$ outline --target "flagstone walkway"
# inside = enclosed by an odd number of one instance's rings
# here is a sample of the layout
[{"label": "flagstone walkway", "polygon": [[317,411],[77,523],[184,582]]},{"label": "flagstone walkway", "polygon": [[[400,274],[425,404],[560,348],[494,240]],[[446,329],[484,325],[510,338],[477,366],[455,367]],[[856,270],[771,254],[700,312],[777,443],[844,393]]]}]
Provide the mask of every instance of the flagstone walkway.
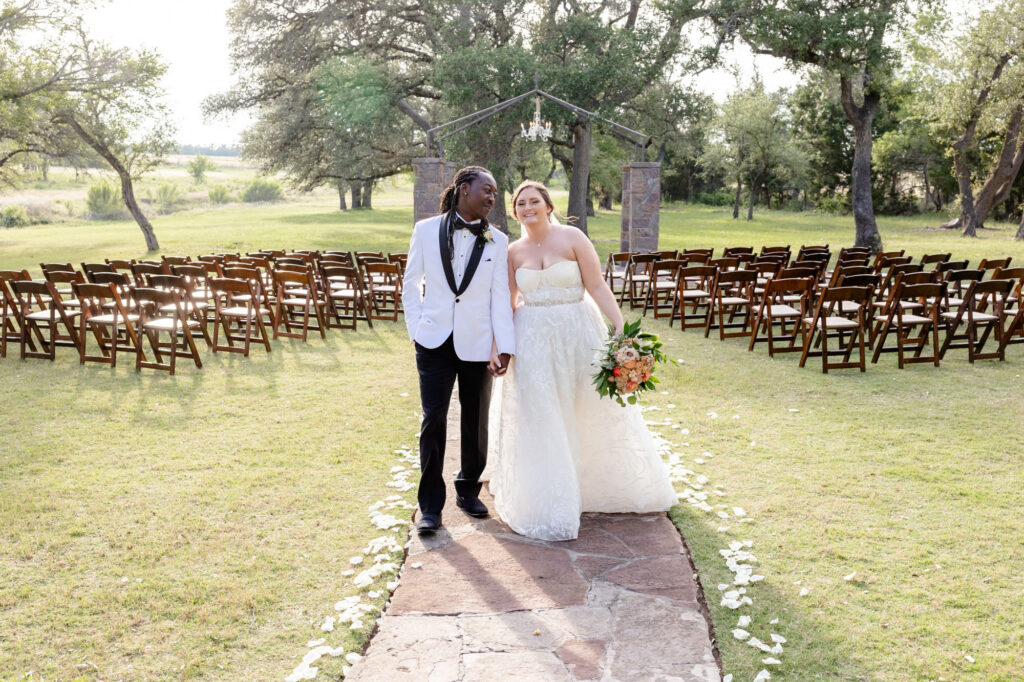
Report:
[{"label": "flagstone walkway", "polygon": [[[539,542],[520,537],[494,515],[493,500],[485,487],[481,498],[493,512],[490,518],[479,520],[467,516],[454,505],[454,492],[450,483],[442,530],[431,537],[413,533],[398,586],[363,659],[353,666],[346,680],[441,682],[614,680],[619,681],[719,681],[721,677],[691,566],[677,529],[665,514],[584,514],[579,539],[567,542]],[[448,440],[445,474],[450,481],[457,469],[458,440]],[[456,402],[448,428],[449,436],[459,433]]]}]

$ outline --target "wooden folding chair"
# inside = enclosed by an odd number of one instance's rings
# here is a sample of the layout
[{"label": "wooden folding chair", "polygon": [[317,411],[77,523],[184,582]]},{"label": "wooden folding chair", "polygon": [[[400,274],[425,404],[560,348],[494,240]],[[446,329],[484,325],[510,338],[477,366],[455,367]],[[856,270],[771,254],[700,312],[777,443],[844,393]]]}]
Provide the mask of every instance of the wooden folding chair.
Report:
[{"label": "wooden folding chair", "polygon": [[998,269],[992,278],[997,279],[1012,279],[1016,283],[1003,303],[1000,339],[1000,344],[1005,350],[1005,346],[1011,344],[1024,343],[1024,329],[1015,320],[1024,301],[1024,266]]},{"label": "wooden folding chair", "polygon": [[[16,271],[12,270],[0,270],[0,305],[2,309],[0,315],[0,358],[6,358],[8,343],[21,343],[23,323],[19,303],[10,285],[14,281],[33,281],[27,270]],[[28,342],[32,351],[36,351],[36,346],[30,336]]]},{"label": "wooden folding chair", "polygon": [[364,297],[360,277],[356,268],[348,265],[321,265],[321,271],[325,283],[328,305],[328,326],[356,329],[359,319],[370,321],[371,312]]},{"label": "wooden folding chair", "polygon": [[967,291],[974,282],[981,281],[984,277],[984,271],[976,269],[961,269],[942,272],[937,267],[935,271],[941,280],[947,284],[946,296],[941,303],[940,314],[940,327],[947,328],[951,319],[941,314],[946,312],[950,312],[962,306],[967,295]]},{"label": "wooden folding chair", "polygon": [[619,252],[617,253],[609,253],[605,264],[604,273],[604,278],[609,287],[614,295],[621,298],[623,291],[626,274],[626,269],[631,253],[629,252]]},{"label": "wooden folding chair", "polygon": [[888,259],[903,257],[906,251],[901,249],[897,251],[880,251],[875,254],[875,258],[872,262],[872,267],[879,271],[881,266],[883,266]]},{"label": "wooden folding chair", "polygon": [[[116,368],[117,351],[124,351],[138,353],[140,342],[135,327],[141,316],[129,312],[118,291],[118,284],[79,283],[73,285],[75,295],[81,302],[81,314],[79,318],[79,335],[81,342],[79,349],[80,365],[88,361],[108,364]],[[89,331],[95,338],[101,355],[88,355],[88,341]],[[125,277],[120,273],[108,273],[97,274]]]},{"label": "wooden folding chair", "polygon": [[883,290],[884,282],[876,291],[871,314],[873,321],[870,327],[869,345],[873,347],[888,320],[894,313],[894,308],[899,308],[906,312],[911,312],[923,309],[926,304],[913,299],[901,300],[898,296],[898,287],[902,284],[913,284],[934,282],[939,279],[937,274],[932,271],[922,272],[918,263],[906,265],[917,269],[903,273],[898,273],[888,290]]},{"label": "wooden folding chair", "polygon": [[[241,353],[244,357],[248,357],[251,343],[254,337],[264,345],[266,352],[272,352],[267,330],[263,318],[270,315],[270,310],[260,307],[260,300],[253,281],[244,279],[210,278],[206,283],[209,288],[214,305],[214,327],[212,352],[222,351]],[[219,330],[223,328],[226,345],[219,344]],[[241,347],[235,346],[235,342],[241,342]]]},{"label": "wooden folding chair", "polygon": [[620,297],[620,305],[628,299],[631,310],[637,308],[646,297],[648,285],[650,284],[652,264],[659,259],[658,254],[632,253],[627,264],[623,288]]},{"label": "wooden folding chair", "polygon": [[398,265],[390,263],[365,263],[363,268],[369,303],[373,319],[397,321],[401,296],[401,278]]},{"label": "wooden folding chair", "polygon": [[117,271],[108,263],[83,263],[81,265],[81,269],[88,283],[95,283],[93,276],[96,272],[112,273]]},{"label": "wooden folding chair", "polygon": [[183,265],[191,262],[191,256],[170,256],[162,255],[161,258],[162,263],[167,266],[168,271],[175,265]]},{"label": "wooden folding chair", "polygon": [[[896,352],[898,356],[898,368],[903,369],[907,363],[931,362],[938,368],[940,362],[939,347],[939,308],[946,294],[946,283],[939,282],[910,283],[910,276],[900,278],[893,291],[893,302],[884,320],[879,321],[877,334],[873,346],[872,364],[877,363],[882,352]],[[896,346],[885,346],[889,334],[896,334]],[[932,347],[931,355],[922,357],[922,350],[930,343]],[[914,349],[914,357],[906,357],[908,347]],[[916,273],[923,276],[932,273]]]},{"label": "wooden folding chair", "polygon": [[142,262],[134,262],[131,267],[131,271],[137,287],[144,287],[148,286],[148,278],[151,276],[164,275],[171,275],[169,267],[162,263]]},{"label": "wooden folding chair", "polygon": [[53,284],[57,293],[61,296],[63,306],[66,308],[79,308],[80,302],[74,297],[72,285],[78,283],[83,283],[87,282],[84,274],[76,270],[63,271],[50,269],[44,272],[44,278]]},{"label": "wooden folding chair", "polygon": [[936,254],[923,254],[918,263],[924,267],[931,265],[937,266],[940,263],[949,262],[951,258],[952,253],[940,253]]},{"label": "wooden folding chair", "polygon": [[805,256],[808,254],[817,253],[830,253],[830,248],[828,244],[821,245],[801,245],[796,260],[805,260]]},{"label": "wooden folding chair", "polygon": [[[804,343],[799,366],[804,367],[808,357],[819,355],[822,359],[822,371],[827,374],[830,369],[851,368],[859,368],[861,372],[866,371],[865,356],[865,332],[864,311],[868,306],[872,293],[871,287],[847,286],[824,289],[821,293],[813,316],[802,318]],[[839,348],[830,351],[827,340],[836,332],[843,332],[839,337]],[[850,308],[856,311],[851,315],[842,313],[840,304],[844,302],[851,304]],[[855,344],[859,351],[859,361],[850,361]],[[834,363],[829,361],[829,357],[842,354],[844,360]],[[820,346],[820,350],[812,350],[812,346],[816,348]],[[844,347],[843,336],[847,339]]]},{"label": "wooden folding chair", "polygon": [[746,247],[726,247],[723,252],[723,257],[737,257],[744,254],[753,254],[754,250],[752,246]]},{"label": "wooden folding chair", "polygon": [[[322,338],[326,338],[325,334],[326,324],[323,313],[324,302],[319,296],[311,268],[307,266],[306,271],[301,273],[276,268],[272,273],[276,295],[276,312],[274,318],[274,338],[284,337],[299,338],[306,342],[310,328],[319,332]],[[310,326],[311,312],[317,323],[315,327]],[[292,331],[294,327],[301,327],[301,333]],[[280,331],[283,324],[286,331]]]},{"label": "wooden folding chair", "polygon": [[677,259],[666,259],[652,263],[650,272],[651,278],[644,303],[642,315],[646,316],[648,308],[652,309],[656,319],[662,317],[672,317],[675,297],[678,287],[677,277],[679,269],[685,266],[684,261]]},{"label": "wooden folding chair", "polygon": [[704,256],[704,263],[714,257],[714,248],[707,249],[703,248],[698,248],[694,249],[683,249],[679,256],[682,257],[693,255],[700,255]]},{"label": "wooden folding chair", "polygon": [[[982,359],[997,359],[1001,361],[1005,359],[1005,347],[1002,343],[1002,308],[1014,285],[1014,281],[1008,279],[973,281],[964,296],[964,303],[954,311],[941,313],[941,317],[948,321],[945,338],[940,351],[941,359],[951,349],[967,348],[969,363]],[[995,352],[983,353],[983,349],[989,337],[995,331],[999,345]],[[990,302],[994,303],[992,313],[980,312]],[[958,333],[961,326],[966,326],[965,333]]]},{"label": "wooden folding chair", "polygon": [[[273,327],[275,321],[274,312],[276,308],[276,300],[273,294],[273,285],[271,271],[256,267],[231,263],[224,266],[221,274],[223,278],[244,280],[249,282],[256,297],[253,307],[265,311],[266,323]],[[245,302],[245,294],[235,294],[232,298],[237,305]]]},{"label": "wooden folding chair", "polygon": [[[136,354],[136,371],[147,368],[169,371],[170,375],[174,376],[178,357],[191,359],[199,370],[203,367],[193,336],[200,323],[188,315],[186,294],[179,288],[161,289],[146,287],[132,288],[132,296],[139,306],[140,316],[137,327],[149,341],[155,361],[146,360],[141,341]],[[168,334],[167,342],[161,341],[161,334]],[[164,355],[169,355],[169,362],[163,362]]]},{"label": "wooden folding chair", "polygon": [[1008,268],[1012,260],[1012,256],[1000,259],[982,259],[978,265],[978,269],[986,272],[986,274],[993,273],[999,269],[1003,269]]},{"label": "wooden folding chair", "polygon": [[[753,351],[757,341],[767,341],[770,358],[777,352],[801,352],[804,344],[795,345],[799,333],[802,342],[806,330],[800,320],[809,315],[811,297],[814,291],[813,281],[809,278],[795,279],[773,279],[767,282],[765,293],[760,303],[755,321],[751,331],[748,350]],[[777,341],[789,341],[788,346],[776,348],[775,343]],[[757,336],[763,327],[765,336]],[[779,334],[775,332],[775,325],[779,325]],[[791,329],[787,330],[787,324],[792,325]]]},{"label": "wooden folding chair", "polygon": [[[753,320],[752,308],[754,295],[753,290],[758,276],[754,271],[744,270],[724,271],[719,269],[716,275],[709,300],[710,305],[705,326],[705,337],[708,337],[712,328],[718,329],[720,339],[748,336]],[[741,321],[736,321],[737,314],[741,317]],[[726,331],[739,328],[739,331]]]},{"label": "wooden folding chair", "polygon": [[[63,305],[62,298],[52,281],[38,282],[27,280],[8,280],[16,301],[18,320],[21,329],[20,348],[20,359],[37,358],[55,360],[55,350],[57,346],[68,346],[79,350],[81,342],[75,322],[76,318],[82,313],[78,310],[69,310]],[[34,345],[28,342],[33,335],[40,345],[40,351],[36,351]],[[59,325],[64,327],[66,333],[62,334],[58,329]],[[45,326],[47,334],[42,334]],[[27,346],[34,346],[29,351]]]},{"label": "wooden folding chair", "polygon": [[[677,288],[673,302],[673,308],[670,320],[670,327],[675,319],[680,320],[682,330],[693,327],[706,327],[711,292],[717,269],[707,265],[689,265],[680,268],[676,276]],[[686,312],[689,307],[692,312]]]},{"label": "wooden folding chair", "polygon": [[[149,287],[167,290],[176,290],[180,292],[183,306],[188,316],[199,324],[196,328],[191,328],[191,333],[202,337],[208,346],[212,345],[212,341],[209,331],[209,310],[211,306],[207,299],[205,291],[197,290],[187,277],[180,275],[147,275],[147,280]],[[173,313],[173,306],[168,303],[161,312],[167,314]]]}]

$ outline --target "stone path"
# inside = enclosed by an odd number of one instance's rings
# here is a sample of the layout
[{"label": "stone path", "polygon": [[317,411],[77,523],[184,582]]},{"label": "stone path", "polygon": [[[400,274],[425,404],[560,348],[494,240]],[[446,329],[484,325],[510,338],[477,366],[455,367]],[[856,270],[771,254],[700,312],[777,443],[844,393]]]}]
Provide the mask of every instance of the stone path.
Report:
[{"label": "stone path", "polygon": [[[354,665],[346,679],[364,681],[470,682],[499,681],[719,681],[721,677],[688,556],[676,528],[665,514],[584,515],[578,540],[567,542],[540,542],[518,536],[495,516],[480,521],[464,514],[455,505],[450,482],[443,529],[432,537],[413,534],[399,584],[363,659]],[[458,440],[448,440],[445,474],[450,481],[457,469]],[[449,437],[459,434],[456,402],[448,428]],[[481,498],[493,512],[493,501],[485,487]]]}]

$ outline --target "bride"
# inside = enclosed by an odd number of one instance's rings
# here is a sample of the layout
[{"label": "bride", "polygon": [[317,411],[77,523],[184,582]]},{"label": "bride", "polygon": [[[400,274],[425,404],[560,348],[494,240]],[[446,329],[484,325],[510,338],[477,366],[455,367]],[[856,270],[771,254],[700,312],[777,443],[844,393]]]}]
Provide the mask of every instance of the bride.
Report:
[{"label": "bride", "polygon": [[595,357],[607,340],[607,328],[601,317],[601,311],[619,333],[624,320],[613,295],[602,276],[599,258],[591,242],[578,228],[558,224],[548,189],[538,182],[525,181],[513,192],[512,214],[523,227],[523,236],[508,247],[509,273],[517,351],[501,389],[499,418],[492,420],[490,487],[498,514],[518,534],[544,540],[567,540],[577,538],[581,512],[650,512],[667,510],[677,499],[663,463],[637,406],[623,407],[599,396],[592,382]]}]

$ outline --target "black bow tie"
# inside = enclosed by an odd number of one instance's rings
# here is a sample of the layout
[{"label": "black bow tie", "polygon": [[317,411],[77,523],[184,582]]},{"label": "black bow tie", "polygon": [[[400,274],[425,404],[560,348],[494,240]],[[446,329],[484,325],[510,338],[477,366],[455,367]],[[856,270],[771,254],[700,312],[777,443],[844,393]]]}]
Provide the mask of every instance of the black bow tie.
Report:
[{"label": "black bow tie", "polygon": [[468,230],[473,231],[479,227],[479,222],[475,223],[469,223],[465,221],[460,217],[456,216],[453,223],[453,230],[467,229]]}]

